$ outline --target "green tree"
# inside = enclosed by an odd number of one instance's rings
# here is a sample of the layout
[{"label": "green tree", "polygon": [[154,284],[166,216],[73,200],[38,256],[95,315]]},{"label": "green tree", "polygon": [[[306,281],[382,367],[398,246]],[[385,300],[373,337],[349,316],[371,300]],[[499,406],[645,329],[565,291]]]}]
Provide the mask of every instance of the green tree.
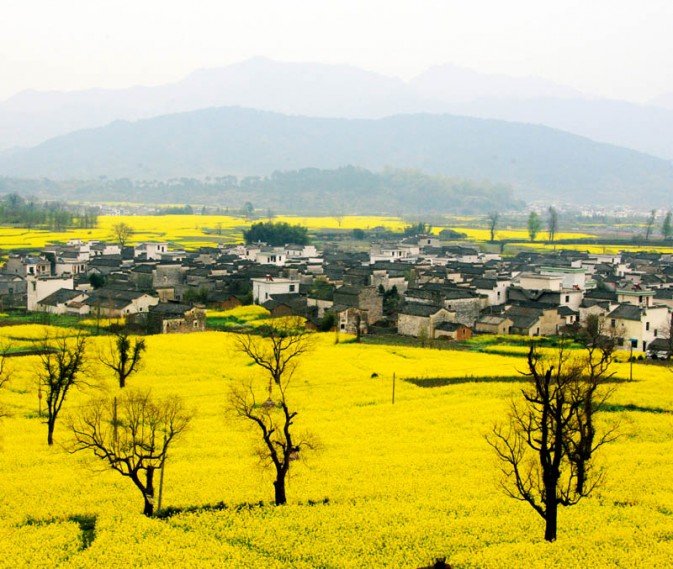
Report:
[{"label": "green tree", "polygon": [[308,232],[308,228],[300,225],[291,225],[285,222],[274,222],[268,221],[264,222],[253,223],[251,227],[242,233],[246,243],[263,242],[273,246],[281,246],[287,244],[307,245],[309,241]]},{"label": "green tree", "polygon": [[249,201],[247,201],[243,206],[241,209],[241,213],[247,218],[250,219],[254,214],[254,208],[253,204]]},{"label": "green tree", "polygon": [[107,367],[113,371],[119,382],[119,387],[124,388],[128,377],[139,370],[143,355],[146,349],[145,340],[140,338],[132,339],[125,330],[120,330],[115,333],[114,340],[111,341],[108,351],[99,353],[99,360]]},{"label": "green tree", "polygon": [[528,218],[527,225],[529,236],[531,241],[535,241],[536,237],[541,229],[541,220],[539,215],[536,211],[531,211]]}]

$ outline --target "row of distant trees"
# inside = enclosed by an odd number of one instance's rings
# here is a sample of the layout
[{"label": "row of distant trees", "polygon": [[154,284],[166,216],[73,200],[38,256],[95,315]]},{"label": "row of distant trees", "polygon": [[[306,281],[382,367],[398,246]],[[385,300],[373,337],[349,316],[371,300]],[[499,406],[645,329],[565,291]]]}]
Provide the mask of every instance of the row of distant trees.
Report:
[{"label": "row of distant trees", "polygon": [[[559,216],[557,211],[553,206],[549,206],[547,213],[547,224],[548,240],[552,242],[554,241],[559,227]],[[542,228],[542,220],[539,214],[535,211],[531,211],[527,221],[527,227],[529,235],[531,241],[535,241]]]},{"label": "row of distant trees", "polygon": [[[308,168],[284,172],[275,172],[266,177],[252,176],[240,178],[233,176],[208,177],[201,179],[183,177],[165,180],[141,180],[100,178],[92,180],[64,180],[0,178],[0,192],[72,200],[85,200],[89,202],[105,202],[114,194],[116,200],[140,203],[184,203],[186,195],[191,203],[227,206],[236,211],[241,204],[256,203],[263,209],[269,208],[284,212],[332,214],[338,211],[369,213],[405,211],[417,214],[442,211],[466,214],[481,214],[492,209],[522,209],[526,204],[514,198],[513,189],[508,185],[425,174],[417,170],[385,168],[381,173],[354,166],[347,166],[331,170]],[[176,208],[176,213],[183,213],[185,208]]]},{"label": "row of distant trees", "polygon": [[[673,214],[670,210],[665,213],[660,229],[663,239],[668,240],[673,239]],[[657,214],[657,211],[653,209],[646,220],[645,225],[644,237],[645,241],[649,241],[654,232]]]},{"label": "row of distant trees", "polygon": [[[559,227],[559,215],[557,210],[552,205],[548,209],[547,223],[548,239],[551,243],[555,240]],[[527,220],[527,229],[531,241],[535,241],[542,229],[542,218],[537,212],[531,211]],[[500,219],[500,213],[497,211],[493,211],[488,214],[486,219],[490,237],[490,242],[494,242],[496,233]]]},{"label": "row of distant trees", "polygon": [[0,224],[16,225],[30,229],[36,227],[45,228],[55,231],[62,231],[72,228],[93,228],[97,226],[99,209],[95,207],[79,207],[55,201],[40,202],[32,200],[27,200],[16,193],[6,195],[0,199]]},{"label": "row of distant trees", "polygon": [[[554,242],[559,229],[559,213],[552,205],[547,209],[546,224],[546,229],[549,242]],[[535,241],[543,229],[543,220],[539,213],[535,211],[531,211],[527,219],[527,230],[531,241]],[[669,240],[673,239],[673,212],[667,211],[662,221],[660,228],[661,237],[665,240]],[[657,211],[653,209],[645,220],[642,237],[645,241],[649,241],[654,234],[656,225]],[[490,233],[490,241],[494,242],[496,233],[500,219],[500,215],[498,211],[493,211],[488,214],[486,219],[488,228]]]}]

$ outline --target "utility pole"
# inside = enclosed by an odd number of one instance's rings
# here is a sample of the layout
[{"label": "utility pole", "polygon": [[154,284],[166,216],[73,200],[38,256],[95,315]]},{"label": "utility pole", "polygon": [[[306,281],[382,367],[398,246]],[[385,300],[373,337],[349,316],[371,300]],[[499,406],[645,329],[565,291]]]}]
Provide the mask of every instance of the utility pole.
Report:
[{"label": "utility pole", "polygon": [[117,402],[117,397],[114,397],[113,404],[113,440],[115,449],[117,448],[118,436],[118,425]]},{"label": "utility pole", "polygon": [[164,440],[163,445],[164,453],[161,462],[161,470],[160,479],[158,500],[157,509],[157,514],[161,513],[163,491],[164,481],[164,470],[165,462],[167,454],[166,447],[166,434],[164,434]]}]

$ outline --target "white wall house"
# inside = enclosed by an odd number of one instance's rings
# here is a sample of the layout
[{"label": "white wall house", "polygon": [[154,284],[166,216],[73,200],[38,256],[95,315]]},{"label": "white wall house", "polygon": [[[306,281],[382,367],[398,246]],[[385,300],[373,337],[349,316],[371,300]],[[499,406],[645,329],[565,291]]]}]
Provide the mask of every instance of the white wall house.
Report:
[{"label": "white wall house", "polygon": [[279,247],[277,248],[264,248],[255,254],[255,262],[259,264],[269,264],[279,266],[285,265],[287,258],[285,248]]},{"label": "white wall house", "polygon": [[540,275],[545,276],[558,277],[562,277],[562,288],[567,289],[574,289],[584,290],[586,286],[586,278],[587,268],[559,267],[542,267],[540,270]]},{"label": "white wall house", "polygon": [[27,286],[27,311],[34,311],[38,309],[38,302],[60,289],[74,289],[74,281],[72,276],[44,277],[38,277],[26,276]]},{"label": "white wall house", "polygon": [[138,245],[134,248],[134,257],[138,257],[145,254],[147,260],[161,260],[161,256],[168,252],[168,244],[165,242],[145,242]]},{"label": "white wall house", "polygon": [[621,349],[630,351],[630,340],[634,340],[634,349],[645,352],[652,341],[659,337],[665,337],[668,332],[668,328],[670,324],[670,314],[668,307],[660,305],[648,307],[629,304],[621,304],[606,317],[609,323],[610,328],[614,330],[615,334],[625,339]]},{"label": "white wall house", "polygon": [[555,275],[543,275],[535,273],[521,273],[518,278],[518,286],[525,289],[538,291],[543,290],[558,291],[563,288],[563,276]]},{"label": "white wall house", "polygon": [[290,279],[266,277],[267,278],[255,278],[251,279],[253,292],[253,302],[260,305],[270,299],[273,294],[284,294],[299,293],[299,281]]}]

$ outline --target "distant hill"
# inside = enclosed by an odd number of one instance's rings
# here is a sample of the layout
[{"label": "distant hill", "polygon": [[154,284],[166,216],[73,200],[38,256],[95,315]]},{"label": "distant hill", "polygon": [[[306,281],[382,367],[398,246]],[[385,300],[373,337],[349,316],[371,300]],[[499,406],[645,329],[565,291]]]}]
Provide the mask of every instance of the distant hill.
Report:
[{"label": "distant hill", "polygon": [[662,96],[650,105],[643,105],[593,98],[569,88],[538,78],[518,78],[480,73],[451,65],[432,67],[412,80],[406,81],[344,65],[278,62],[262,58],[254,58],[221,68],[196,71],[178,82],[154,87],[135,87],[117,90],[95,89],[72,92],[46,92],[26,91],[0,103],[0,150],[20,146],[32,146],[51,138],[81,129],[104,126],[116,120],[132,121],[169,114],[222,106],[237,106],[301,116],[343,118],[381,118],[394,115],[416,113],[446,113],[546,125],[600,141],[623,146],[673,160],[673,104],[670,97]]},{"label": "distant hill", "polygon": [[417,169],[427,173],[511,185],[517,197],[523,199],[544,199],[580,203],[641,203],[669,205],[673,188],[673,168],[669,162],[630,150],[600,143],[545,127],[446,115],[402,115],[377,120],[308,118],[236,108],[217,108],[171,115],[134,122],[116,122],[106,127],[80,131],[48,141],[32,149],[13,152],[0,158],[0,174],[5,176],[91,179],[103,176],[110,178],[159,179],[232,175],[241,176],[265,176],[274,172],[306,168],[333,169],[348,165],[379,171],[388,166]]}]

